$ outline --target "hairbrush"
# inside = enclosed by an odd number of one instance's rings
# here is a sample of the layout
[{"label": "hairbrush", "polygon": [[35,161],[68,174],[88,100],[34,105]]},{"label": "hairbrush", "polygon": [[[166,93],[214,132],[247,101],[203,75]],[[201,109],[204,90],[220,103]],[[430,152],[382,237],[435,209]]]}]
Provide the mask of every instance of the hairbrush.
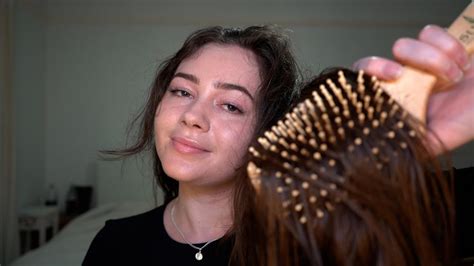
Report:
[{"label": "hairbrush", "polygon": [[[442,265],[451,264],[453,240],[453,196],[450,181],[442,175],[440,165],[424,142],[426,133],[425,122],[428,98],[436,81],[435,76],[407,66],[401,78],[394,82],[382,82],[361,72],[339,69],[320,76],[304,87],[300,100],[293,109],[261,136],[249,147],[250,161],[247,167],[248,176],[257,193],[257,205],[265,221],[265,238],[269,240],[262,245],[266,250],[263,264],[280,265]],[[448,31],[461,42],[470,54],[474,49],[474,5],[470,4]]]},{"label": "hairbrush", "polygon": [[[405,67],[402,76],[394,82],[383,82],[384,89],[411,114],[422,122],[426,122],[426,113],[429,95],[433,92],[433,88],[437,80],[435,76],[421,70],[406,66]],[[471,2],[456,20],[451,25],[448,29],[449,33],[458,40],[459,40],[469,54],[471,54],[474,50],[474,4]]]},{"label": "hairbrush", "polygon": [[[282,207],[298,214],[298,222],[305,223],[312,218],[321,218],[334,209],[336,204],[346,196],[346,189],[341,189],[346,181],[353,173],[354,165],[365,167],[367,171],[384,171],[384,164],[410,146],[410,139],[425,132],[415,121],[390,95],[385,92],[377,78],[364,75],[362,71],[356,73],[349,70],[338,70],[336,79],[316,80],[305,87],[314,89],[303,91],[303,99],[281,120],[258,139],[258,143],[250,147],[251,160],[248,166],[248,174],[255,188],[259,191],[262,177],[275,179],[273,190],[281,196]],[[304,214],[303,209],[311,205],[315,212]]]},{"label": "hairbrush", "polygon": [[[338,189],[351,174],[346,171],[354,166],[354,161],[364,160],[366,168],[372,170],[383,170],[383,165],[396,157],[400,150],[406,149],[411,144],[410,139],[424,133],[423,123],[425,122],[428,98],[436,81],[436,77],[420,70],[406,66],[402,77],[394,82],[383,82],[359,72],[357,75],[349,70],[339,70],[337,78],[314,81],[306,87],[311,88],[311,95],[304,95],[300,103],[280,121],[258,139],[258,144],[249,148],[252,158],[248,166],[248,175],[258,192],[262,175],[275,177],[279,181],[274,189],[285,198],[282,205],[285,209],[291,207],[299,213],[308,204],[317,204],[316,217],[323,217],[325,212],[334,209],[334,203],[340,201],[345,195],[344,190]],[[449,27],[448,32],[460,41],[470,55],[474,49],[474,4],[469,4],[459,17]],[[305,223],[309,218],[301,214],[298,221]],[[363,152],[352,157],[346,157],[358,150]],[[298,204],[298,198],[306,198]],[[362,145],[365,149],[354,149]],[[309,191],[313,187],[320,191]]]},{"label": "hairbrush", "polygon": [[[272,248],[276,258],[283,257],[300,258],[292,255],[282,256],[292,243],[302,247],[312,265],[321,265],[321,257],[332,256],[345,259],[348,264],[369,265],[355,258],[365,257],[356,255],[358,247],[372,246],[374,254],[379,250],[392,253],[383,257],[393,259],[392,265],[406,265],[409,261],[418,260],[428,265],[437,260],[432,254],[449,257],[449,247],[451,232],[452,198],[447,179],[440,176],[439,164],[424,143],[426,131],[424,124],[410,114],[389,94],[383,88],[380,81],[363,73],[344,69],[336,69],[320,76],[304,87],[300,101],[280,120],[249,147],[250,159],[247,170],[251,182],[257,192],[257,202],[264,205],[261,213],[269,224],[266,229],[269,238],[278,238],[265,245]],[[370,241],[358,245],[358,235],[370,235]],[[349,230],[342,238],[347,238],[348,245],[341,244],[341,232]],[[395,261],[393,254],[402,248],[399,255]],[[275,222],[281,225],[270,229]],[[282,265],[298,265],[291,262]],[[289,239],[290,234],[296,241]],[[411,257],[414,253],[419,257]]]}]

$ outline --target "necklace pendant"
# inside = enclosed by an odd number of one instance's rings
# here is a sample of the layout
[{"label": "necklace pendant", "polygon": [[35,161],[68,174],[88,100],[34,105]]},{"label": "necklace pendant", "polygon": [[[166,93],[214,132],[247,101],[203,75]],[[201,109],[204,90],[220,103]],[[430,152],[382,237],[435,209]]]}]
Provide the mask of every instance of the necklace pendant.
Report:
[{"label": "necklace pendant", "polygon": [[203,259],[203,255],[202,255],[201,251],[200,251],[196,253],[195,256],[196,260],[201,261]]}]

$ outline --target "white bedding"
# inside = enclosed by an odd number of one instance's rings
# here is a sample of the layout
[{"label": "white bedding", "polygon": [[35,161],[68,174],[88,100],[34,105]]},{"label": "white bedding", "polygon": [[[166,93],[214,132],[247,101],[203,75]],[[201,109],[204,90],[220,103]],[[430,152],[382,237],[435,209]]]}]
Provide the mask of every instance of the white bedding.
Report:
[{"label": "white bedding", "polygon": [[92,240],[97,233],[104,225],[106,220],[116,218],[120,218],[129,216],[140,213],[153,208],[150,203],[140,202],[124,202],[122,203],[107,203],[91,210],[80,216],[71,222],[52,239],[42,247],[29,252],[12,263],[11,266],[32,265],[64,266],[75,265],[80,265]]}]

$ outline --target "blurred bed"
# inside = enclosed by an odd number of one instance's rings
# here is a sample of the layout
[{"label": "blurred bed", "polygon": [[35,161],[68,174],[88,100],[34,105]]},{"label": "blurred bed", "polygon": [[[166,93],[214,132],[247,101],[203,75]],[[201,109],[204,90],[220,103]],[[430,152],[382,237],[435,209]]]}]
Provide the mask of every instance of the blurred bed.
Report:
[{"label": "blurred bed", "polygon": [[[96,191],[97,201],[96,207],[81,215],[68,224],[56,235],[47,243],[39,248],[30,251],[20,257],[11,264],[11,266],[32,265],[64,266],[73,265],[80,265],[92,240],[97,233],[104,225],[106,220],[116,218],[126,217],[143,212],[152,208],[155,206],[153,195],[152,180],[150,176],[139,171],[136,164],[126,164],[122,165],[121,162],[100,162],[98,166]],[[162,197],[158,195],[159,200]]]}]

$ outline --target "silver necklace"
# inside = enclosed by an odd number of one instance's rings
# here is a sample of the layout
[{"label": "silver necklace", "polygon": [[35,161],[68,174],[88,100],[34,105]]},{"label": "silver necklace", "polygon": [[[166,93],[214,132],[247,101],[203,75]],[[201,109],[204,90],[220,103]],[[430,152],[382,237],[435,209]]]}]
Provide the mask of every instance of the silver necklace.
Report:
[{"label": "silver necklace", "polygon": [[200,261],[201,260],[203,259],[202,249],[203,249],[208,245],[218,239],[218,238],[211,240],[205,243],[202,247],[198,247],[189,242],[185,237],[183,233],[177,225],[175,221],[174,216],[175,205],[173,204],[172,208],[171,209],[171,221],[175,228],[181,236],[184,241],[190,246],[198,251],[195,255],[196,260]]}]

